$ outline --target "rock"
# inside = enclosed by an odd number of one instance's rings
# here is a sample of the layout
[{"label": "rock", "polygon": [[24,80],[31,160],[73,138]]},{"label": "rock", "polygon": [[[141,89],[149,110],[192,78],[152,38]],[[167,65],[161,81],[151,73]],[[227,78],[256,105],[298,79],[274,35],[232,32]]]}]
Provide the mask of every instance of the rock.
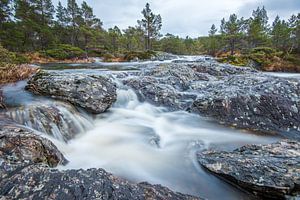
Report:
[{"label": "rock", "polygon": [[36,94],[41,95],[49,96],[56,99],[69,102],[74,105],[81,107],[92,113],[97,114],[105,112],[116,100],[116,87],[114,83],[109,79],[103,76],[88,75],[80,74],[61,74],[53,72],[39,72],[29,80],[26,89]]},{"label": "rock", "polygon": [[280,134],[287,138],[300,140],[300,128],[299,124],[300,118],[300,79],[288,79],[265,75],[249,68],[235,67],[231,65],[222,64],[204,61],[196,63],[185,63],[177,64],[171,63],[148,67],[144,69],[138,74],[122,78],[124,84],[134,89],[139,94],[140,99],[148,101],[156,105],[168,107],[172,110],[187,110],[198,114],[217,119],[220,123],[238,128],[267,133],[272,134]]},{"label": "rock", "polygon": [[194,87],[194,89],[198,91],[198,96],[191,107],[191,111],[215,118],[226,125],[244,129],[248,129],[261,132],[270,133],[279,133],[289,138],[300,140],[300,128],[299,124],[300,118],[300,80],[296,79],[288,79],[269,76],[257,73],[258,74],[247,74],[227,76],[217,81],[203,83]]},{"label": "rock", "polygon": [[198,160],[203,167],[225,179],[249,191],[254,194],[264,198],[277,199],[293,198],[290,196],[298,196],[300,199],[300,143],[295,141],[288,140],[284,140],[274,144],[262,145],[250,145],[242,147],[231,152],[220,152],[210,151],[202,152],[197,154]]},{"label": "rock", "polygon": [[43,163],[48,165],[52,167],[55,167],[61,164],[65,164],[68,162],[63,155],[56,147],[52,142],[47,139],[35,134],[30,130],[23,127],[12,124],[8,125],[2,126],[0,128],[0,158],[5,160],[11,163]]},{"label": "rock", "polygon": [[153,185],[146,183],[141,183],[135,184],[108,173],[104,169],[72,170],[61,170],[50,168],[60,165],[64,165],[68,162],[55,146],[48,140],[21,126],[14,124],[11,121],[1,122],[0,133],[0,199],[11,199],[171,199],[201,199],[199,198],[174,192],[165,187],[158,185]]},{"label": "rock", "polygon": [[[4,197],[7,199],[117,199],[175,199],[200,199],[198,198],[173,192],[167,188],[157,185],[152,185],[145,183],[134,184],[114,176],[101,169],[77,170],[71,170],[61,171],[52,169],[39,165],[30,165],[28,166],[23,166],[9,175],[5,176],[0,181],[0,196]],[[13,169],[4,162],[0,163],[0,170],[4,168]]]},{"label": "rock", "polygon": [[195,99],[196,95],[192,93],[184,92],[189,89],[193,81],[208,81],[211,77],[200,73],[195,72],[193,69],[184,65],[177,64],[171,63],[173,64],[161,64],[157,66],[145,68],[138,74],[123,79],[123,83],[128,86],[134,89],[138,93],[141,100],[146,100],[156,105],[168,107],[172,110],[185,110],[190,107],[190,106]]},{"label": "rock", "polygon": [[87,115],[83,113],[79,113],[73,106],[66,103],[58,102],[51,103],[49,102],[43,102],[43,104],[28,105],[21,107],[10,109],[5,112],[5,116],[13,120],[18,123],[34,129],[40,132],[45,133],[61,141],[65,141],[66,142],[72,139],[77,135],[86,131],[93,126],[90,119]]},{"label": "rock", "polygon": [[222,64],[215,61],[203,61],[193,64],[189,64],[189,66],[193,68],[196,71],[201,73],[205,73],[209,74],[213,76],[225,76],[237,74],[257,73],[259,72],[255,70],[247,67],[236,67],[232,65],[228,64]]},{"label": "rock", "polygon": [[157,54],[150,59],[153,61],[164,61],[169,60],[178,59],[178,56],[170,53],[162,52],[157,52],[159,53],[155,53]]}]

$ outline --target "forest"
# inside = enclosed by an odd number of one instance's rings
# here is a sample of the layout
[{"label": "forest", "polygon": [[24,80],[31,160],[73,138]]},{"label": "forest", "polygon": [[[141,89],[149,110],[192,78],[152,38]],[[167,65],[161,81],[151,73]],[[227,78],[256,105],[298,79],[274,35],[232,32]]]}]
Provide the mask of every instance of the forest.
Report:
[{"label": "forest", "polygon": [[137,55],[142,58],[147,58],[155,51],[159,51],[184,55],[194,55],[207,54],[218,57],[223,62],[227,62],[237,65],[247,65],[250,60],[267,68],[281,68],[285,66],[291,67],[291,71],[298,71],[297,67],[300,63],[300,13],[294,14],[287,20],[281,19],[278,15],[272,23],[270,21],[265,7],[259,7],[252,12],[252,16],[248,19],[232,14],[227,18],[223,18],[219,29],[213,24],[208,32],[208,36],[200,36],[194,39],[188,36],[184,39],[170,33],[162,35],[160,31],[163,24],[162,17],[152,11],[148,3],[142,11],[140,20],[137,20],[137,24],[130,26],[126,29],[122,30],[116,26],[105,30],[101,19],[97,18],[92,8],[85,1],[80,5],[74,0],[68,0],[66,7],[60,2],[54,6],[51,0],[2,0],[0,6],[0,42],[3,47],[11,51],[20,53],[37,52],[42,56],[63,59],[80,56],[101,56],[109,59],[130,54],[125,58],[129,59]]}]

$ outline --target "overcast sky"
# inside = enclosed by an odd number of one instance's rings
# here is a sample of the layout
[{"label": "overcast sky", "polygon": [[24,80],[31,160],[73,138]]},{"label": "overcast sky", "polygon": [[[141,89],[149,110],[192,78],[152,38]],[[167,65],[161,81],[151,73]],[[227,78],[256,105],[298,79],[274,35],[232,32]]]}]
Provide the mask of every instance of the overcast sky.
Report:
[{"label": "overcast sky", "polygon": [[[161,14],[163,21],[162,34],[170,33],[184,37],[188,35],[192,37],[197,37],[203,35],[207,35],[207,33],[213,23],[218,27],[222,18],[227,18],[232,13],[236,13],[240,17],[250,17],[252,10],[264,5],[266,7],[271,21],[278,15],[286,19],[292,14],[296,14],[300,12],[300,0],[86,0],[87,3],[93,7],[95,14],[104,22],[104,28],[109,28],[116,25],[123,29],[127,27],[136,25],[136,20],[142,18],[141,11],[147,2],[149,2],[154,13]],[[54,4],[57,5],[58,0],[54,0]],[[61,0],[64,5],[67,0]],[[81,0],[77,0],[79,4],[83,1]]]}]

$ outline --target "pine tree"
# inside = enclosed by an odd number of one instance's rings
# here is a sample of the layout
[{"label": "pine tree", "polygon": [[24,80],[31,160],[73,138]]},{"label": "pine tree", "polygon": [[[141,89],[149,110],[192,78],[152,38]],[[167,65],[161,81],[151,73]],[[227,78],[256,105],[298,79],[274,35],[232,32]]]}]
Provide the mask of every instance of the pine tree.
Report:
[{"label": "pine tree", "polygon": [[62,6],[61,2],[59,0],[58,5],[56,9],[56,13],[57,23],[62,26],[64,27],[67,26],[68,22],[69,22],[67,10],[66,8]]},{"label": "pine tree", "polygon": [[293,46],[298,53],[300,53],[300,13],[297,14],[299,15],[292,15],[290,19],[289,20],[289,26],[291,29],[292,37],[291,35],[292,43],[294,44]]},{"label": "pine tree", "polygon": [[122,35],[121,30],[116,26],[113,27],[115,28],[110,28],[108,31],[108,32],[110,39],[111,44],[113,52],[117,52],[119,49],[119,45],[120,39]]},{"label": "pine tree", "polygon": [[82,48],[84,48],[86,49],[88,45],[93,38],[94,32],[95,31],[93,30],[102,31],[102,24],[101,20],[96,17],[93,12],[93,10],[84,0],[81,6],[82,22],[80,25],[80,34],[81,34],[83,39],[83,43]]},{"label": "pine tree", "polygon": [[142,12],[144,19],[140,20],[138,20],[138,23],[140,26],[144,31],[145,36],[146,40],[146,48],[147,50],[151,50],[152,46],[151,44],[151,40],[156,39],[160,36],[159,31],[161,30],[162,24],[162,19],[160,15],[158,14],[159,15],[154,14],[150,8],[150,4],[148,2],[145,7],[142,11]]},{"label": "pine tree", "polygon": [[67,5],[68,20],[68,24],[71,28],[71,43],[73,46],[78,45],[78,28],[80,24],[81,24],[83,20],[81,16],[81,11],[76,2],[76,0],[68,0]]},{"label": "pine tree", "polygon": [[292,30],[287,22],[283,20],[280,20],[279,16],[276,16],[276,17],[273,23],[272,28],[271,34],[272,38],[272,42],[275,48],[279,49],[287,53],[288,52],[289,52],[292,47],[292,43],[291,38]]},{"label": "pine tree", "polygon": [[266,44],[268,41],[268,34],[269,30],[268,23],[268,17],[267,12],[264,7],[262,8],[258,7],[257,9],[253,11],[252,16],[248,21],[248,30],[247,32],[249,40],[250,46],[250,47],[254,47],[266,45]]},{"label": "pine tree", "polygon": [[209,54],[213,56],[217,55],[216,54],[217,48],[217,41],[216,36],[217,30],[215,25],[213,24],[211,27],[210,31],[209,32],[209,45],[208,50],[209,48]]},{"label": "pine tree", "polygon": [[229,20],[226,22],[225,22],[223,31],[225,36],[225,40],[228,42],[231,55],[234,55],[237,45],[241,38],[243,34],[243,31],[245,26],[245,22],[243,18],[239,19],[238,18],[236,14],[232,14],[231,16],[230,14]]},{"label": "pine tree", "polygon": [[12,11],[11,9],[11,5],[10,7],[11,0],[0,0],[0,29],[2,25],[2,24],[10,19],[11,11]]},{"label": "pine tree", "polygon": [[32,5],[35,15],[35,23],[39,26],[38,31],[37,29],[40,46],[43,50],[44,49],[49,46],[52,42],[54,38],[54,36],[51,31],[50,27],[53,23],[53,17],[55,10],[51,0],[30,0],[32,1]]}]

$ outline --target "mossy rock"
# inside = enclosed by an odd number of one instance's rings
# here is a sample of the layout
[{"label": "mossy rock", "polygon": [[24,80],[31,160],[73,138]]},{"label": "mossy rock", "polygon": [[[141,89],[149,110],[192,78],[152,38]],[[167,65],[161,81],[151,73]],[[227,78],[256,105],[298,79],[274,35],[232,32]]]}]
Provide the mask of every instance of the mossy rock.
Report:
[{"label": "mossy rock", "polygon": [[125,52],[124,59],[124,60],[129,61],[136,60],[134,59],[144,60],[148,60],[152,58],[154,56],[156,56],[156,52],[152,51],[128,51],[130,52]]}]

